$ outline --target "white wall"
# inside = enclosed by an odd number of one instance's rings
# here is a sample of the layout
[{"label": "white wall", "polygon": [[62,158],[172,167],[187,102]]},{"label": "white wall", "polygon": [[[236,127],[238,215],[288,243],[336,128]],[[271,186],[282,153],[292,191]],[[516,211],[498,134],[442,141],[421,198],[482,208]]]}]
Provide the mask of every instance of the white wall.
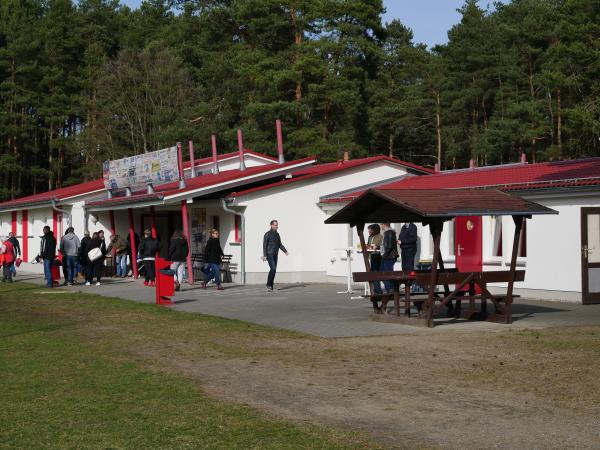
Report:
[{"label": "white wall", "polygon": [[[253,193],[241,199],[237,204],[246,207],[246,271],[250,282],[259,279],[264,282],[262,275],[269,271],[268,263],[261,261],[263,235],[269,228],[269,221],[276,218],[279,222],[279,231],[284,245],[290,253],[288,258],[281,252],[277,268],[280,279],[299,281],[325,281],[328,273],[344,276],[346,272],[345,264],[338,259],[344,253],[333,249],[348,247],[348,235],[347,226],[339,225],[324,225],[327,213],[317,205],[321,196],[359,187],[363,185],[403,175],[407,172],[400,166],[386,162],[378,162],[368,166],[359,167],[335,174],[293,183],[286,185]],[[336,262],[332,264],[331,259],[337,255]],[[260,274],[253,278],[252,273]]]}]

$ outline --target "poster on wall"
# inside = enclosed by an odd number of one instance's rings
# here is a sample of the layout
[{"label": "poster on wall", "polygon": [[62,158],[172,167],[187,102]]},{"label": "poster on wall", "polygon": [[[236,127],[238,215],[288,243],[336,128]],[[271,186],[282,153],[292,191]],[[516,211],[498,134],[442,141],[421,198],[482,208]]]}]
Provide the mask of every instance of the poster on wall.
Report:
[{"label": "poster on wall", "polygon": [[193,256],[203,254],[206,242],[207,225],[206,220],[206,208],[195,207],[191,209],[191,224],[190,232],[191,234],[190,239]]},{"label": "poster on wall", "polygon": [[133,188],[142,188],[151,183],[157,185],[177,181],[179,178],[178,151],[176,146],[173,147],[111,161],[105,161],[103,164],[103,175],[105,188],[112,190],[123,189],[128,187]]}]

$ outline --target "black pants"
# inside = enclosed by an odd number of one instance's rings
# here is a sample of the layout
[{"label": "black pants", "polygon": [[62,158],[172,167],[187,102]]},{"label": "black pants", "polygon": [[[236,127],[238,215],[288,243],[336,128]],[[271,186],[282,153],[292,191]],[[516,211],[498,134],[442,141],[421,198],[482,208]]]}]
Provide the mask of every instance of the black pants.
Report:
[{"label": "black pants", "polygon": [[155,281],[155,261],[153,260],[144,260],[143,263],[144,263],[145,273],[145,281],[149,282],[150,281]]},{"label": "black pants", "polygon": [[11,267],[12,263],[4,263],[3,266],[3,280],[10,281],[12,281],[12,274]]},{"label": "black pants", "polygon": [[402,271],[414,271],[414,261],[416,253],[416,247],[409,247],[407,248],[401,248],[401,257]]},{"label": "black pants", "polygon": [[277,253],[273,255],[267,255],[267,259],[270,269],[268,275],[266,287],[273,287],[275,277],[277,268],[278,257]]},{"label": "black pants", "polygon": [[100,259],[89,263],[86,272],[86,281],[92,283],[95,276],[98,283],[101,281],[102,272],[103,268],[103,260],[101,257]]}]

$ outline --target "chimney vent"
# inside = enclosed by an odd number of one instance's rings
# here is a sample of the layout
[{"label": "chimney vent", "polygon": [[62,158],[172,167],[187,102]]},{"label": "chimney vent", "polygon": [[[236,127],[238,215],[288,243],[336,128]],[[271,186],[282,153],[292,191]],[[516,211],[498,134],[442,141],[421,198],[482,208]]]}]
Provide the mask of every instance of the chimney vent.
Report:
[{"label": "chimney vent", "polygon": [[282,131],[281,122],[278,118],[276,121],[277,147],[278,153],[278,163],[280,164],[284,164],[285,160],[283,150],[283,142]]},{"label": "chimney vent", "polygon": [[477,167],[474,159],[470,159],[470,164],[469,168],[472,169],[476,168]]},{"label": "chimney vent", "polygon": [[217,152],[216,137],[215,135],[211,135],[212,152],[213,166],[213,174],[217,174],[219,173],[219,169]]},{"label": "chimney vent", "polygon": [[521,158],[520,162],[523,164],[527,164],[527,157],[525,152],[521,153]]},{"label": "chimney vent", "polygon": [[349,159],[349,152],[347,151],[346,150],[343,154],[343,161],[345,162],[349,161],[350,157]]},{"label": "chimney vent", "polygon": [[241,171],[245,171],[246,169],[244,158],[244,149],[242,131],[243,130],[239,129],[237,131],[238,144],[239,154],[239,164],[240,162],[239,169]]}]

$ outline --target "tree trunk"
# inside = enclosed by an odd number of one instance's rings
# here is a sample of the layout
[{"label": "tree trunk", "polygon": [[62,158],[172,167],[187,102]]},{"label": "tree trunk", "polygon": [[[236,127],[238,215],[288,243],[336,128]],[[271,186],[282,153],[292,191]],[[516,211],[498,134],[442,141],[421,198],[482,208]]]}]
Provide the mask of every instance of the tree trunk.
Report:
[{"label": "tree trunk", "polygon": [[389,157],[392,158],[393,156],[394,138],[392,130],[390,130],[390,132],[388,142],[388,147]]},{"label": "tree trunk", "polygon": [[[297,21],[297,14],[295,9],[291,7],[290,14],[294,36],[295,51],[294,56],[294,67],[297,67],[298,56],[303,39],[303,33],[298,30]],[[301,70],[296,81],[295,91],[296,113],[296,124],[297,128],[301,128],[302,124],[301,112],[302,90],[302,79],[303,73]]]},{"label": "tree trunk", "polygon": [[445,167],[445,158],[442,153],[442,145],[441,130],[442,126],[441,121],[441,110],[440,95],[439,91],[435,91],[436,101],[436,138],[437,156],[438,162],[440,166],[440,170]]},{"label": "tree trunk", "polygon": [[51,121],[50,125],[49,134],[48,147],[49,145],[48,152],[48,191],[53,190],[53,133],[53,125]]}]

